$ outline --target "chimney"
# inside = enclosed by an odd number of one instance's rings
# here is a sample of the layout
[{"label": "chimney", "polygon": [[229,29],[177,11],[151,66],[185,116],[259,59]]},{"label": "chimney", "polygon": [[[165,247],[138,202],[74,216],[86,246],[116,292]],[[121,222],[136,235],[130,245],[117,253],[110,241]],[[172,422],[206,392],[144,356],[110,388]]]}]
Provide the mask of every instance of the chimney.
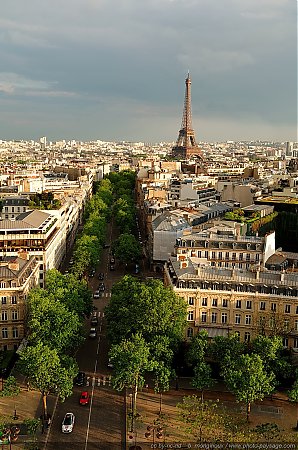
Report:
[{"label": "chimney", "polygon": [[18,263],[17,259],[15,259],[8,262],[8,268],[11,270],[18,271],[19,269],[19,261]]},{"label": "chimney", "polygon": [[20,249],[18,252],[18,257],[21,259],[25,260],[29,260],[29,256],[30,257],[28,252],[24,250]]}]

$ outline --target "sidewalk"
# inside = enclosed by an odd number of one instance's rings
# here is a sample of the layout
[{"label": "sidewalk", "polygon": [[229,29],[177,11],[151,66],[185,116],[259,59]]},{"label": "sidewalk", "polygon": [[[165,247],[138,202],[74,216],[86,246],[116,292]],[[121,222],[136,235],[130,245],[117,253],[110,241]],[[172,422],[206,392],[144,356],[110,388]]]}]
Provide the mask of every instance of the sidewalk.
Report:
[{"label": "sidewalk", "polygon": [[[159,416],[160,404],[160,396],[151,389],[144,389],[138,394],[137,405],[138,418],[134,422],[133,426],[134,432],[131,432],[131,420],[126,421],[128,425],[127,434],[127,450],[131,447],[139,445],[142,450],[152,449],[154,444],[158,446],[155,448],[167,448],[165,444],[177,446],[172,448],[188,448],[190,438],[185,431],[183,426],[178,417],[178,411],[175,404],[182,402],[184,396],[201,395],[198,391],[191,389],[187,379],[179,379],[179,389],[172,389],[162,396],[162,417],[161,421]],[[285,441],[289,443],[289,438],[298,444],[298,434],[292,431],[296,424],[297,405],[288,402],[284,394],[279,395],[278,399],[273,397],[273,399],[267,398],[262,401],[256,402],[252,405],[250,425],[253,429],[258,424],[272,423],[276,424],[283,432],[285,437]],[[231,413],[241,414],[245,419],[245,404],[236,402],[234,395],[229,392],[220,383],[211,390],[206,391],[204,394],[205,399],[215,400],[219,399],[220,404],[224,405]],[[127,392],[127,411],[130,411],[131,398]],[[182,446],[177,447],[178,444]]]},{"label": "sidewalk", "polygon": [[[0,397],[0,416],[7,418],[11,425],[19,425],[26,419],[39,418],[42,413],[42,402],[41,393],[36,390],[28,389],[22,377],[17,376],[18,382],[21,389],[19,395],[12,397]],[[13,449],[24,449],[24,442],[25,442],[31,439],[31,437],[27,435],[23,435],[20,433],[17,441],[13,445]],[[56,398],[53,396],[48,396],[48,410],[50,414],[52,414]],[[41,426],[37,433],[39,441],[41,437]],[[18,419],[13,419],[15,415]]]}]

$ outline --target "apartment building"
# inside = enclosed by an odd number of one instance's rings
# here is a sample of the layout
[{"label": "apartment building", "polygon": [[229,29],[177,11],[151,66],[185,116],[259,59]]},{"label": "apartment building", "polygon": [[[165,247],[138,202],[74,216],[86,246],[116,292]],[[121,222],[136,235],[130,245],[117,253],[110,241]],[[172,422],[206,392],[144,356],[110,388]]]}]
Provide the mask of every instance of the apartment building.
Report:
[{"label": "apartment building", "polygon": [[264,237],[248,236],[240,234],[245,226],[231,221],[231,225],[218,225],[207,229],[182,236],[177,239],[176,248],[178,260],[183,261],[190,257],[196,264],[201,263],[216,267],[235,268],[248,270],[252,266],[257,264],[263,266],[269,257],[275,253],[275,232],[269,233]]},{"label": "apartment building", "polygon": [[237,268],[215,267],[195,263],[188,257],[184,260],[180,261],[178,255],[170,258],[164,269],[164,280],[166,285],[171,286],[176,293],[184,298],[188,306],[188,326],[185,334],[189,338],[201,330],[206,330],[210,338],[237,333],[240,339],[248,342],[259,334],[271,335],[278,334],[283,336],[283,345],[298,352],[298,272],[276,272],[259,266],[250,270]]},{"label": "apartment building", "polygon": [[0,295],[1,299],[0,308],[0,350],[16,350],[21,342],[25,335],[24,323],[26,315],[26,298],[30,289],[38,285],[39,277],[39,264],[37,260],[34,256],[30,256],[28,252],[21,251],[15,256],[4,256],[0,257]]},{"label": "apartment building", "polygon": [[54,268],[58,268],[66,252],[66,239],[65,234],[58,219],[55,215],[43,211],[33,210],[18,215],[15,220],[4,220],[0,222],[0,257],[10,256],[14,256],[18,255],[19,250],[22,249],[29,253],[30,256],[34,256],[39,263],[39,285],[43,288],[45,272],[50,269]]},{"label": "apartment building", "polygon": [[29,202],[29,198],[25,196],[4,196],[6,197],[1,199],[2,206],[2,210],[0,212],[0,219],[8,219],[12,220],[16,218],[15,217],[21,213],[26,212],[29,208],[28,209]]}]

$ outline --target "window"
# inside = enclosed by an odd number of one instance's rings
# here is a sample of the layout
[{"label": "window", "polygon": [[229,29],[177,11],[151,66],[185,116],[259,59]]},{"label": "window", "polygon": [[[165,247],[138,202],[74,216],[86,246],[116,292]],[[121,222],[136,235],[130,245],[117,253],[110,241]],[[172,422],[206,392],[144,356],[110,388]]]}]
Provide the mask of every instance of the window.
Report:
[{"label": "window", "polygon": [[8,329],[6,328],[2,328],[2,337],[3,339],[7,339],[8,337]]},{"label": "window", "polygon": [[205,251],[205,258],[208,258],[208,251]]},{"label": "window", "polygon": [[236,314],[235,317],[235,324],[240,324],[241,322],[241,315],[240,314]]},{"label": "window", "polygon": [[7,311],[2,311],[1,315],[1,319],[2,321],[6,321],[8,320],[8,316]]},{"label": "window", "polygon": [[12,311],[12,320],[18,320],[18,311]]},{"label": "window", "polygon": [[236,260],[236,253],[232,253],[232,260]]},{"label": "window", "polygon": [[215,253],[213,250],[211,255],[212,259],[215,259],[216,258]]},{"label": "window", "polygon": [[260,254],[257,253],[256,256],[256,261],[259,261],[260,259]]},{"label": "window", "polygon": [[194,297],[189,297],[188,300],[188,304],[190,305],[194,305]]},{"label": "window", "polygon": [[189,338],[193,337],[193,328],[188,328],[187,331],[187,337]]},{"label": "window", "polygon": [[227,299],[223,299],[222,302],[222,307],[227,307],[228,305],[228,300]]},{"label": "window", "polygon": [[207,312],[202,312],[201,315],[201,321],[204,323],[206,323],[207,319]]},{"label": "window", "polygon": [[211,322],[214,323],[218,322],[217,321],[217,313],[216,312],[212,312],[211,318]]},{"label": "window", "polygon": [[290,330],[289,329],[289,319],[284,319],[284,331]]},{"label": "window", "polygon": [[190,321],[194,320],[194,311],[192,310],[190,311],[188,311],[188,316],[187,320]]},{"label": "window", "polygon": [[226,252],[225,255],[225,259],[229,259],[229,252]]},{"label": "window", "polygon": [[276,312],[276,303],[271,303],[271,311]]},{"label": "window", "polygon": [[7,302],[7,297],[6,296],[2,296],[1,299],[2,305],[6,304]]},{"label": "window", "polygon": [[17,297],[15,296],[11,296],[11,304],[17,304]]},{"label": "window", "polygon": [[262,301],[260,303],[260,310],[265,310],[265,303],[266,302]]},{"label": "window", "polygon": [[298,314],[298,306],[296,306],[296,314]]},{"label": "window", "polygon": [[246,309],[252,309],[252,301],[251,300],[247,300],[246,303]]},{"label": "window", "polygon": [[251,317],[253,316],[249,315],[245,315],[245,323],[246,325],[250,325],[251,323]]},{"label": "window", "polygon": [[207,298],[202,298],[202,306],[207,306]]},{"label": "window", "polygon": [[239,260],[242,261],[243,259],[243,253],[240,253],[239,256]]},{"label": "window", "polygon": [[241,300],[236,300],[236,308],[241,308]]},{"label": "window", "polygon": [[248,253],[247,255],[246,253],[246,260],[249,261],[250,261],[250,256],[252,256]]},{"label": "window", "polygon": [[4,282],[0,282],[0,288],[5,288],[6,287],[6,283]]},{"label": "window", "polygon": [[245,332],[244,337],[244,341],[246,342],[250,342],[250,332]]},{"label": "window", "polygon": [[294,338],[293,346],[294,348],[298,348],[298,338],[296,338],[298,337]]},{"label": "window", "polygon": [[218,258],[221,259],[222,259],[222,254],[221,250],[218,254]]},{"label": "window", "polygon": [[285,337],[283,339],[283,346],[287,348],[288,346],[288,339],[289,338]]},{"label": "window", "polygon": [[213,307],[217,307],[217,298],[213,298],[212,301],[212,305]]},{"label": "window", "polygon": [[235,334],[237,337],[239,341],[240,339],[240,332],[239,331],[235,331],[234,335]]},{"label": "window", "polygon": [[291,305],[290,304],[286,304],[285,307],[285,313],[290,313]]},{"label": "window", "polygon": [[14,327],[13,326],[12,332],[13,338],[18,338],[19,336],[18,328]]},{"label": "window", "polygon": [[227,323],[227,313],[222,313],[221,318],[221,323],[223,324]]},{"label": "window", "polygon": [[295,320],[295,331],[298,331],[298,320]]}]

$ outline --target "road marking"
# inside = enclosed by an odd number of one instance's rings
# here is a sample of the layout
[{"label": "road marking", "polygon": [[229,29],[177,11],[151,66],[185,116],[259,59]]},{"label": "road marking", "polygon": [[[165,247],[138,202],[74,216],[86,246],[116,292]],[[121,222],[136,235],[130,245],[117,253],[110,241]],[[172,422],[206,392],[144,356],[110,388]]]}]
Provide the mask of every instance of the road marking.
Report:
[{"label": "road marking", "polygon": [[53,411],[52,418],[51,422],[50,423],[48,432],[46,438],[45,443],[43,449],[44,450],[46,450],[47,444],[50,436],[51,428],[53,421],[57,406],[58,400],[59,398],[57,394],[56,399]]},{"label": "road marking", "polygon": [[90,381],[89,383],[90,378],[88,375],[86,382],[86,386],[90,386],[89,385]]},{"label": "road marking", "polygon": [[99,330],[101,333],[102,328],[101,324]]},{"label": "road marking", "polygon": [[[94,395],[95,383],[95,374],[96,374],[98,358],[96,358],[95,361],[93,376],[94,380],[94,384],[92,381],[92,386],[91,399],[90,403],[88,419],[86,435],[85,444],[84,450],[87,450],[89,433],[90,429],[90,425],[92,409],[93,399]],[[97,346],[97,350],[96,354],[98,357],[99,351],[100,341],[100,337],[99,337]]]},{"label": "road marking", "polygon": [[96,385],[95,384],[95,377],[92,377],[92,386]]},{"label": "road marking", "polygon": [[102,318],[104,318],[104,311],[102,314]]},{"label": "road marking", "polygon": [[98,310],[98,316],[100,319],[101,314],[100,310],[99,312]]}]

